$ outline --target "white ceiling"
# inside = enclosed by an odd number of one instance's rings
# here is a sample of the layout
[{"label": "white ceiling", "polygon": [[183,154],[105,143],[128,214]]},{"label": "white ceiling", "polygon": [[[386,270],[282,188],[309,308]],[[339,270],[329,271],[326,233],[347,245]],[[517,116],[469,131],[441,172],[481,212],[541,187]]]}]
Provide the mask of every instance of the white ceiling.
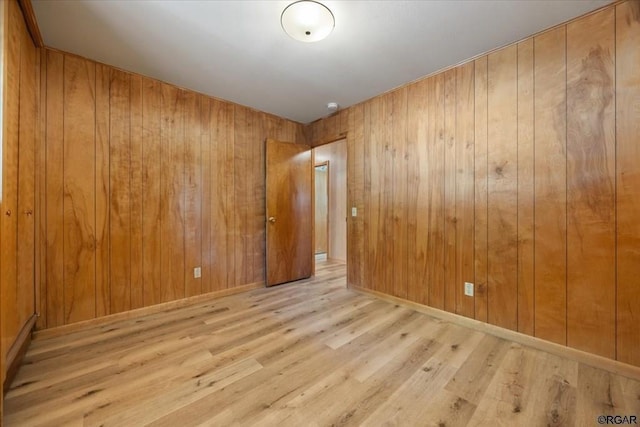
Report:
[{"label": "white ceiling", "polygon": [[280,14],[291,1],[221,1],[131,0],[127,1],[49,0],[32,0],[33,6],[46,45],[81,55],[108,64],[304,123],[312,121],[328,114],[326,103],[333,101],[347,107],[413,80],[487,51],[510,43],[609,3],[609,0],[591,0],[375,1],[323,1],[335,13],[335,31],[326,39],[316,43],[304,43],[289,38],[280,27]]}]

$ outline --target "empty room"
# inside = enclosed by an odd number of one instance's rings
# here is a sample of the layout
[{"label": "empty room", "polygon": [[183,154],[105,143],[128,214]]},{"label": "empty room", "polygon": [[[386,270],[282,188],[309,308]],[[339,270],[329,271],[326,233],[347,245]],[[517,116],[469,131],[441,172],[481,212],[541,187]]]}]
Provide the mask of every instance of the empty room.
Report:
[{"label": "empty room", "polygon": [[0,426],[564,426],[637,425],[640,421],[640,0],[344,0],[0,0]]}]

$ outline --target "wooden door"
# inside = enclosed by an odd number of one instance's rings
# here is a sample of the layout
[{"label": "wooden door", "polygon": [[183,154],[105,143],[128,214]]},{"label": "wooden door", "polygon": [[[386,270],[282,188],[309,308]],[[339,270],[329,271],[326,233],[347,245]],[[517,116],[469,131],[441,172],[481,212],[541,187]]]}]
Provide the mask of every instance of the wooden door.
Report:
[{"label": "wooden door", "polygon": [[310,146],[267,139],[266,145],[266,228],[267,286],[283,283],[310,277],[312,273],[312,171],[313,171]]}]

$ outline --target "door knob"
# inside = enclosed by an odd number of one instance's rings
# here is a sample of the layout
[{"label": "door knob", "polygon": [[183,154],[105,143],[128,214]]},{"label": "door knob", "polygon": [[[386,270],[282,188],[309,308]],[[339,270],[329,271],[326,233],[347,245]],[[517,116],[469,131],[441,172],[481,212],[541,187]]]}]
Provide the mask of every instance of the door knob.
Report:
[{"label": "door knob", "polygon": [[276,218],[272,216],[273,217],[269,217],[268,221],[273,224],[274,223],[276,222]]},{"label": "door knob", "polygon": [[6,216],[11,216],[11,210],[7,210],[5,213]]},{"label": "door knob", "polygon": [[31,214],[33,213],[31,209],[29,209],[24,212],[27,216],[33,215]]}]

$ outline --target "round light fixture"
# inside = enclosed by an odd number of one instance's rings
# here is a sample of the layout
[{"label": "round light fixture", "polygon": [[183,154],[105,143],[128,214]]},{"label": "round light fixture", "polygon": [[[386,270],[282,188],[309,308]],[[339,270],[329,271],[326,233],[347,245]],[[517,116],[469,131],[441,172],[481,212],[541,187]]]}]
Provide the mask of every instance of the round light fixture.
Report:
[{"label": "round light fixture", "polygon": [[305,42],[315,42],[326,38],[332,31],[335,25],[335,20],[331,11],[324,5],[315,1],[309,0],[301,0],[290,4],[284,10],[281,16],[281,23],[284,30],[288,35],[297,40]]}]

